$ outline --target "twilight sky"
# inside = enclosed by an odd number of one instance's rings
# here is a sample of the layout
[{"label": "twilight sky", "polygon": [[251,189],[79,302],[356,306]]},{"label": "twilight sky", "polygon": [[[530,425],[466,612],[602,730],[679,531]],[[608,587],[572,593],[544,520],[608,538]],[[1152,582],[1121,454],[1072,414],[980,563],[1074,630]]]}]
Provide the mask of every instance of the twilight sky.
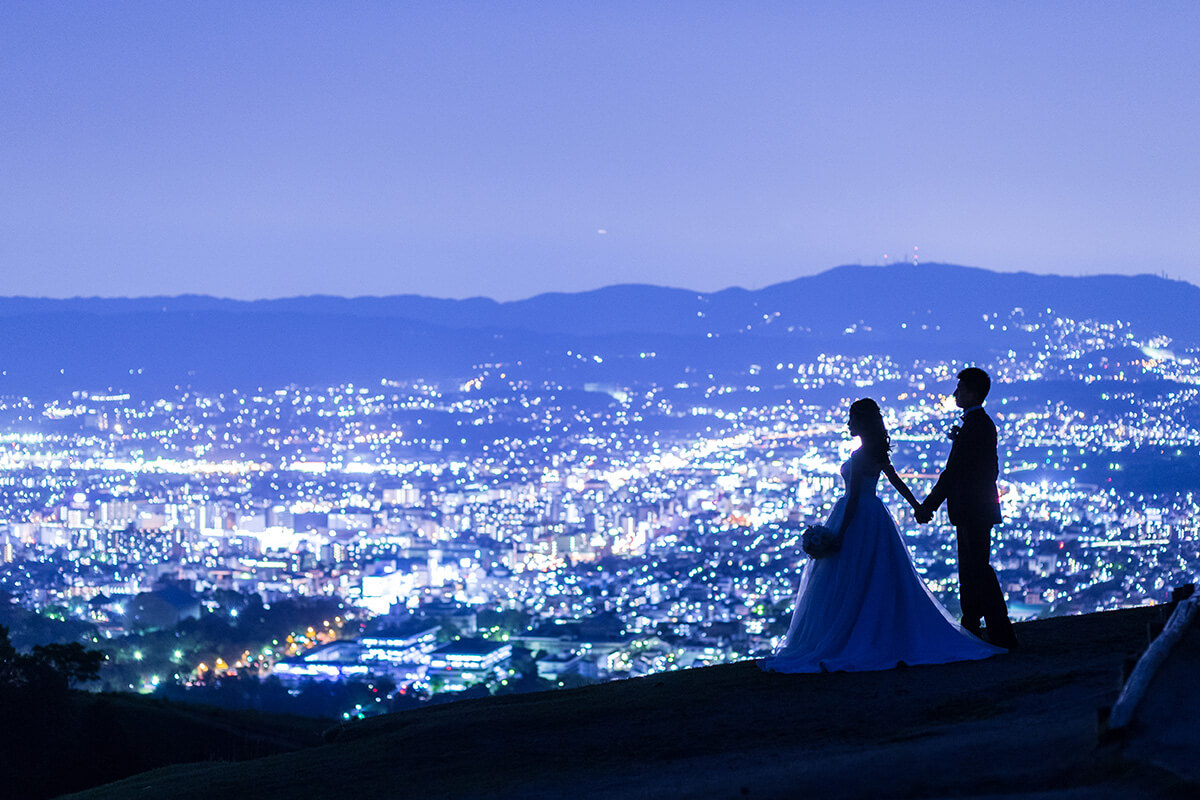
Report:
[{"label": "twilight sky", "polygon": [[602,2],[59,2],[6,0],[0,14],[0,295],[74,296],[203,293],[236,298],[413,293],[509,299],[631,281],[710,290],[736,285],[755,288],[844,264],[912,257],[992,268],[1070,274],[1163,272],[1200,284],[1200,2]]}]

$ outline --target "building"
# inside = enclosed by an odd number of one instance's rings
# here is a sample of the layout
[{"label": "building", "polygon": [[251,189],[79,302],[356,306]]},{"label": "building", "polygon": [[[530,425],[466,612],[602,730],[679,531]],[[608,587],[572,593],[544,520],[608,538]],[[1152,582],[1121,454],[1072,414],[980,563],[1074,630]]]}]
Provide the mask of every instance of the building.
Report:
[{"label": "building", "polygon": [[299,656],[280,660],[275,665],[272,671],[285,685],[296,685],[309,680],[324,681],[340,681],[365,678],[369,672],[368,666],[361,661],[362,649],[358,642],[350,641],[337,641],[313,649]]},{"label": "building", "polygon": [[443,645],[432,652],[427,676],[430,681],[440,680],[443,690],[458,691],[484,681],[496,670],[503,670],[508,664],[512,655],[512,646],[506,642],[496,642],[479,638],[464,638]]}]

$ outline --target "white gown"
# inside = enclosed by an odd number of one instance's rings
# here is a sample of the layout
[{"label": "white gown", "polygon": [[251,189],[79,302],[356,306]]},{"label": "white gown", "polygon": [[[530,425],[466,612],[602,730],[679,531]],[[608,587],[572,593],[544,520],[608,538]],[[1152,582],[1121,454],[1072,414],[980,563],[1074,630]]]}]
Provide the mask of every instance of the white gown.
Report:
[{"label": "white gown", "polygon": [[[857,501],[858,507],[846,531],[840,552],[821,559],[810,559],[802,571],[795,609],[787,637],[775,655],[758,663],[765,670],[790,673],[809,673],[827,671],[864,671],[890,669],[900,665],[934,664],[986,658],[1005,651],[984,642],[962,628],[930,592],[915,569],[896,524],[876,491],[881,471],[867,469]],[[844,495],[835,505],[825,527],[837,532],[848,500]],[[846,481],[857,453],[841,467]]]}]

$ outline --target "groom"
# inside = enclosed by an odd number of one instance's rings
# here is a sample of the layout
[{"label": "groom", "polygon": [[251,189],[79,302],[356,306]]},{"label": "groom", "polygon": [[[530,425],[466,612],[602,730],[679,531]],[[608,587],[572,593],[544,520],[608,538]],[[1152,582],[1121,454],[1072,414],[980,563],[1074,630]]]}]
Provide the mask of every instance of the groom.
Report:
[{"label": "groom", "polygon": [[969,367],[958,374],[958,383],[953,395],[957,406],[962,409],[962,424],[951,429],[952,446],[944,469],[928,497],[916,511],[918,523],[928,523],[941,503],[946,500],[950,522],[956,527],[962,626],[977,636],[981,635],[981,618],[986,621],[987,637],[993,645],[1012,650],[1018,645],[998,580],[989,563],[992,526],[1002,521],[996,483],[998,476],[997,437],[995,425],[982,406],[990,388],[990,378],[981,368]]}]

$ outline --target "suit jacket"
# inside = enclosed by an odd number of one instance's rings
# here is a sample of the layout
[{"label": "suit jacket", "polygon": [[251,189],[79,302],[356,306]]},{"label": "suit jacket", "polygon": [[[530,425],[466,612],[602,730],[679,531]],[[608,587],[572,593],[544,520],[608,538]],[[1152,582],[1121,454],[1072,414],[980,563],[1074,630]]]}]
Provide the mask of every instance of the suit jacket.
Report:
[{"label": "suit jacket", "polygon": [[1002,521],[997,484],[998,473],[997,434],[995,425],[983,408],[970,411],[964,416],[960,430],[952,446],[946,465],[926,501],[931,511],[937,509],[945,500],[950,521],[954,525],[993,525]]}]

